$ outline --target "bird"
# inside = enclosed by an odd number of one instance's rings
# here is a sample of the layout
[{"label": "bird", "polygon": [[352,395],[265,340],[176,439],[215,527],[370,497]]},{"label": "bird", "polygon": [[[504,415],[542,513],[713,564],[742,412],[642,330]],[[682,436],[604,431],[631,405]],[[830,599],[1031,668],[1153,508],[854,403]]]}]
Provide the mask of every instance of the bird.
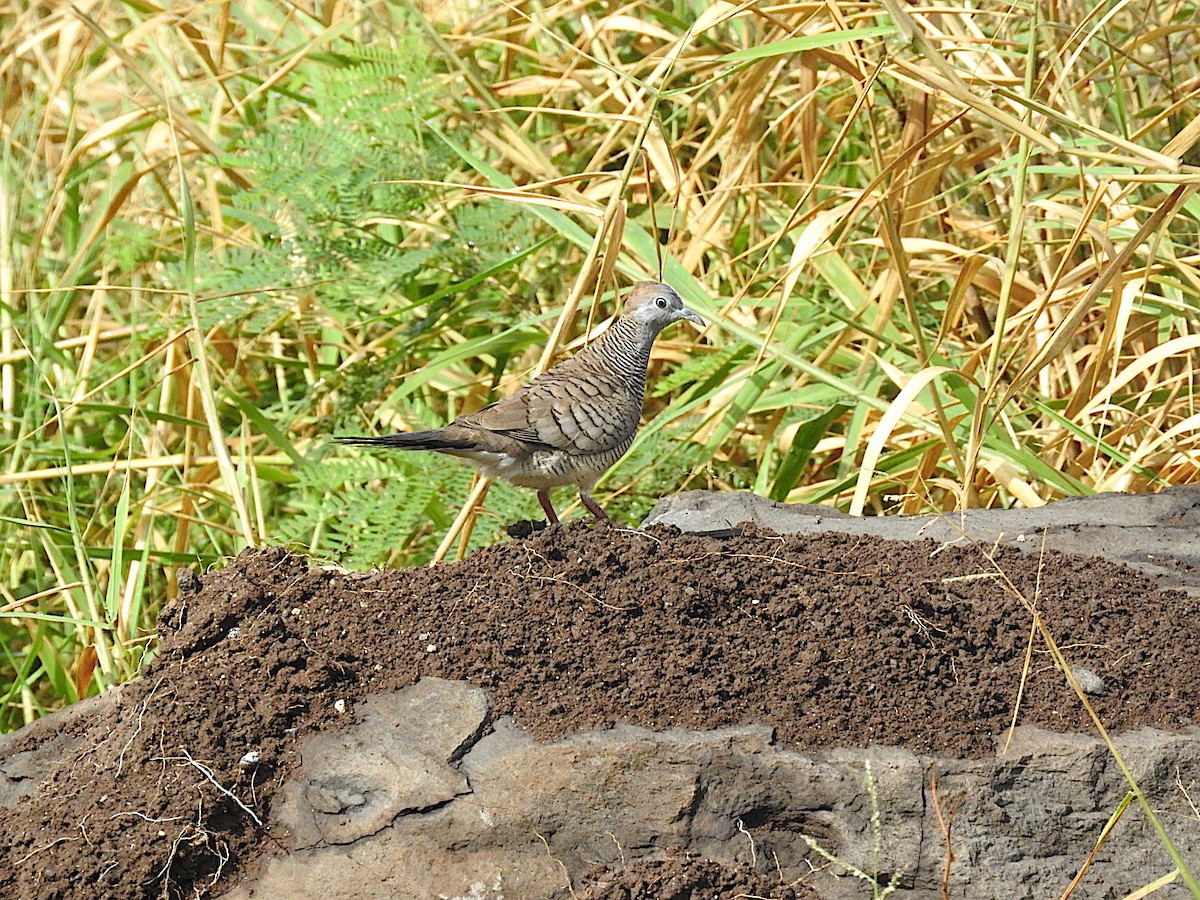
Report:
[{"label": "bird", "polygon": [[434,451],[467,460],[489,479],[501,479],[516,486],[534,489],[550,524],[560,523],[549,496],[552,487],[575,485],[583,506],[601,523],[613,522],[590,494],[600,476],[628,451],[640,424],[650,352],[661,330],[682,319],[704,328],[705,320],[685,306],[678,292],[670,285],[653,280],[634,284],[619,314],[602,334],[573,356],[532,379],[509,397],[458,418],[442,428],[372,437],[334,437],[336,443],[379,448]]}]

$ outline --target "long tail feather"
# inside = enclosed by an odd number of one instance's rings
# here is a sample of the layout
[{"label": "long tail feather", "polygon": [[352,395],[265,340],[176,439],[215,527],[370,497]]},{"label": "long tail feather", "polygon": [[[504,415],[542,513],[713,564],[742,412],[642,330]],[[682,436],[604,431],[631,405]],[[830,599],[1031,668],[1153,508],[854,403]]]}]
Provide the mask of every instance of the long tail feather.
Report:
[{"label": "long tail feather", "polygon": [[474,446],[470,441],[446,438],[439,430],[395,434],[373,437],[348,437],[340,436],[332,438],[336,443],[347,445],[381,447],[390,449],[443,451],[450,450],[469,450]]}]

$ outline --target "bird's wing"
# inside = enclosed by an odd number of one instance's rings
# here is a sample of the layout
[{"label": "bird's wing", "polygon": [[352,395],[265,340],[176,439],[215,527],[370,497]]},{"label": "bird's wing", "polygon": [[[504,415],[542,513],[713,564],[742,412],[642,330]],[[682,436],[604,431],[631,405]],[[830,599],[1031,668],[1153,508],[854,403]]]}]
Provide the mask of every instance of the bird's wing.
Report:
[{"label": "bird's wing", "polygon": [[631,439],[640,422],[641,400],[624,382],[568,365],[574,360],[569,361],[536,378],[510,397],[456,420],[456,424],[467,425],[504,434],[509,437],[575,454],[592,454],[614,449]]},{"label": "bird's wing", "polygon": [[462,425],[502,434],[517,440],[533,444],[542,443],[535,428],[530,420],[529,400],[526,386],[511,396],[472,413],[461,416],[455,420],[454,425]]}]

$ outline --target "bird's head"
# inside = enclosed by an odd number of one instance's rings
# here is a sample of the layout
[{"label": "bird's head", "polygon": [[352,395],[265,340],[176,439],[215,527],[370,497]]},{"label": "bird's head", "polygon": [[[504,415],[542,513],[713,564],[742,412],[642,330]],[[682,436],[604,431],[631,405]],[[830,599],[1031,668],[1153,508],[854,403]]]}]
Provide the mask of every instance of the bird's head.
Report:
[{"label": "bird's head", "polygon": [[645,281],[634,285],[624,305],[622,316],[652,327],[656,333],[676,321],[687,320],[702,328],[706,325],[702,318],[684,306],[682,299],[675,289],[665,283]]}]

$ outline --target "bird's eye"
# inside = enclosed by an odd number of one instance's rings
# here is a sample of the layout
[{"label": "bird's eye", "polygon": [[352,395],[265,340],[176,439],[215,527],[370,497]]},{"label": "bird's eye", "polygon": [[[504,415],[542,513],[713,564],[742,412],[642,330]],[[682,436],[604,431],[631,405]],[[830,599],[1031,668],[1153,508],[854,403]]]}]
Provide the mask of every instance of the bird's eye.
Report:
[{"label": "bird's eye", "polygon": [[656,304],[659,308],[664,309],[667,307],[668,303],[666,299],[662,297],[656,299]]}]

